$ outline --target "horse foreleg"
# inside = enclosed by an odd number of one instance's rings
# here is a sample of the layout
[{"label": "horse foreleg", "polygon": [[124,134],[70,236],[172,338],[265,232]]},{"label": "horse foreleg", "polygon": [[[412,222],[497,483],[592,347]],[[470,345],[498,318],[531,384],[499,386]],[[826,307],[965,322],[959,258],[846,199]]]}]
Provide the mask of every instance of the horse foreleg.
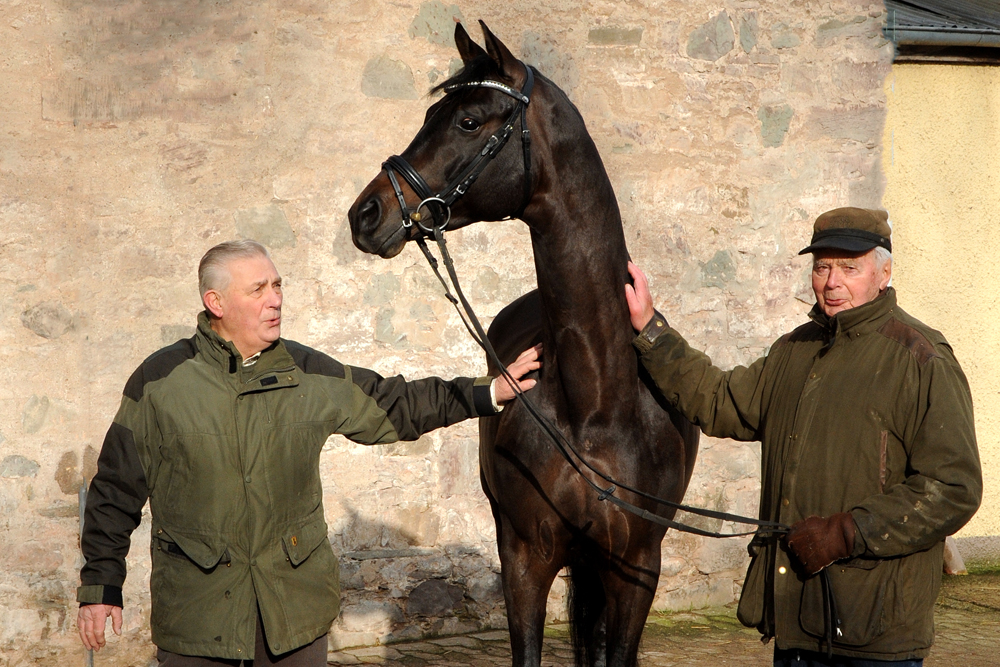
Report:
[{"label": "horse foreleg", "polygon": [[659,542],[654,546],[615,564],[603,574],[603,579],[607,597],[607,606],[605,616],[607,667],[635,667],[641,637],[655,593],[660,567]]},{"label": "horse foreleg", "polygon": [[561,568],[561,562],[556,559],[553,552],[543,553],[527,540],[521,539],[505,517],[498,519],[498,542],[501,564],[501,574],[511,643],[513,667],[536,667],[540,665],[547,597],[554,578]]}]

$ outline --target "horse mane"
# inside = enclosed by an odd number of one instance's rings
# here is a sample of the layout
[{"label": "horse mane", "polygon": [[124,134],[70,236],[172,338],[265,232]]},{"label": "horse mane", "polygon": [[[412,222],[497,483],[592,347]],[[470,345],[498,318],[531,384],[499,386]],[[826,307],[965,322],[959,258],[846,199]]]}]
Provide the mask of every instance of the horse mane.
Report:
[{"label": "horse mane", "polygon": [[431,95],[442,91],[449,86],[484,80],[488,78],[492,75],[497,76],[498,70],[496,63],[487,55],[479,55],[470,62],[466,63],[463,68],[450,78],[432,88],[430,92]]}]

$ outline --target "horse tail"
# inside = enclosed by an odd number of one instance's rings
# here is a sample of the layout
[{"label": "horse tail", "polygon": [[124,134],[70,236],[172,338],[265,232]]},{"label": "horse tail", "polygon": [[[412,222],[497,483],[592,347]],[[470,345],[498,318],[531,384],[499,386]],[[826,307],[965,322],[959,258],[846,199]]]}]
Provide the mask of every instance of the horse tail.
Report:
[{"label": "horse tail", "polygon": [[583,553],[574,558],[569,567],[569,596],[568,603],[571,638],[574,649],[576,665],[581,666],[603,665],[606,646],[605,627],[605,612],[607,601],[603,583],[598,570],[594,565],[594,560]]}]

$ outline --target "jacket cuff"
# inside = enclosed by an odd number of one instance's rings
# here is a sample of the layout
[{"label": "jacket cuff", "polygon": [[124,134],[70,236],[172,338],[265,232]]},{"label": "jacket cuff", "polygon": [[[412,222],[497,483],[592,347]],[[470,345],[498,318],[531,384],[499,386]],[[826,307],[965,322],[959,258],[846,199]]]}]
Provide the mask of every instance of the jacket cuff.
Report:
[{"label": "jacket cuff", "polygon": [[[856,519],[854,520],[855,528],[855,533],[852,553],[850,555],[851,558],[857,558],[863,556],[868,550],[867,543],[864,537]],[[854,518],[853,513],[851,513],[852,519]]]},{"label": "jacket cuff", "polygon": [[121,587],[106,585],[88,585],[78,587],[77,594],[77,600],[81,606],[100,604],[123,607],[123,596]]},{"label": "jacket cuff", "polygon": [[660,312],[654,310],[654,315],[632,342],[633,346],[639,351],[640,355],[642,355],[649,351],[654,345],[658,336],[668,329],[667,321]]},{"label": "jacket cuff", "polygon": [[490,416],[498,413],[503,409],[496,405],[493,384],[495,378],[488,376],[475,378],[473,385],[473,401],[474,407],[478,416]]}]

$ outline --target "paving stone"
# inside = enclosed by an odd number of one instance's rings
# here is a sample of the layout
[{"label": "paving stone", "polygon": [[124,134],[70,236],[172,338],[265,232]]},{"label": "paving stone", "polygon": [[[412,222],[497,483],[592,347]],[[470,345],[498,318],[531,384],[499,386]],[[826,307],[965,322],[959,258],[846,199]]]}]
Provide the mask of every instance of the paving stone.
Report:
[{"label": "paving stone", "polygon": [[404,655],[395,648],[383,646],[376,646],[354,649],[349,649],[345,652],[352,654],[361,659],[372,657],[378,657],[392,659],[399,659]]},{"label": "paving stone", "polygon": [[509,640],[509,632],[502,630],[472,634],[471,637],[484,641],[504,641]]},{"label": "paving stone", "polygon": [[431,643],[441,646],[454,647],[480,648],[480,642],[475,638],[471,636],[457,636],[455,637],[451,637],[435,639],[430,640]]}]

